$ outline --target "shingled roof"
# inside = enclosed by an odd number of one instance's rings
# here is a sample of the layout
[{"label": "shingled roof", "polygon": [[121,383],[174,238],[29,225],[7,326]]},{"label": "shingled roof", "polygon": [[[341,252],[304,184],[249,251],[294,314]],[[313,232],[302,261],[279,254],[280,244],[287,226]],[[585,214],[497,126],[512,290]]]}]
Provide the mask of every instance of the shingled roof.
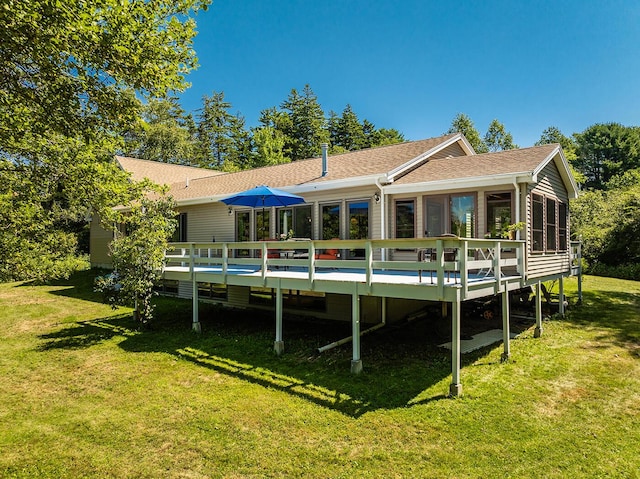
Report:
[{"label": "shingled roof", "polygon": [[190,199],[225,195],[246,190],[259,185],[265,185],[278,188],[311,184],[320,184],[325,182],[382,175],[415,159],[432,149],[458,136],[457,133],[439,137],[367,149],[335,155],[330,155],[328,161],[328,174],[322,177],[322,157],[314,158],[278,165],[259,168],[199,179],[190,182],[189,187],[185,187],[184,181],[171,185],[170,194],[178,201]]},{"label": "shingled roof", "polygon": [[218,171],[181,165],[170,164],[156,161],[152,161],[126,157],[116,156],[115,158],[122,169],[132,174],[132,179],[136,181],[140,181],[146,178],[160,185],[167,184],[169,185],[180,181],[184,184],[188,178],[189,181],[196,179],[213,176],[217,176],[224,173]]},{"label": "shingled roof", "polygon": [[515,174],[523,174],[532,173],[558,148],[558,144],[547,144],[540,146],[475,155],[431,160],[398,179],[394,184],[410,184],[443,181],[457,179]]}]

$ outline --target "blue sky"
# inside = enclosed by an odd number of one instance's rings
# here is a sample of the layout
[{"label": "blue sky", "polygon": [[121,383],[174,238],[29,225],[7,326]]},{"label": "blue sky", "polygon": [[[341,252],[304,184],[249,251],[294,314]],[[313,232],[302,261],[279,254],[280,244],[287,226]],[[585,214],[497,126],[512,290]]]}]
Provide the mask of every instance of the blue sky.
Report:
[{"label": "blue sky", "polygon": [[341,113],[348,102],[361,120],[367,118],[378,127],[397,128],[411,141],[436,136],[447,130],[454,116],[461,111],[469,115],[482,135],[493,117],[501,121],[520,146],[532,146],[544,129],[553,124],[569,135],[596,123],[613,122],[640,126],[640,1],[561,0],[549,1],[488,0],[484,1],[380,0],[214,0],[208,11],[197,14],[198,34],[194,46],[201,66],[187,77],[193,86],[180,96],[182,107],[191,112],[200,107],[202,95],[222,90],[235,111],[245,116],[248,126],[255,126],[261,110],[282,104],[293,87],[299,90],[309,83],[325,112]]}]

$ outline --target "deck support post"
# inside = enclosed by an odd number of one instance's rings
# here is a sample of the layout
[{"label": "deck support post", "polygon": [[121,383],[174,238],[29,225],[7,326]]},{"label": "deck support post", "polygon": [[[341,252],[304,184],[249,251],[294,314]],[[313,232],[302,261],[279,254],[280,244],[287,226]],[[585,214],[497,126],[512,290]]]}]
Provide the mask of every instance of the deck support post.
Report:
[{"label": "deck support post", "polygon": [[351,372],[355,374],[361,373],[363,369],[362,361],[360,355],[360,299],[357,288],[357,284],[354,284],[354,291],[352,294],[352,342],[353,352],[351,364]]},{"label": "deck support post", "polygon": [[542,322],[542,292],[541,283],[539,280],[536,284],[536,292],[535,296],[536,306],[536,326],[534,332],[534,337],[541,337],[543,331]]},{"label": "deck support post", "polygon": [[192,330],[197,333],[201,333],[201,324],[199,321],[199,312],[198,289],[198,284],[195,276],[195,272],[192,272],[192,315]]},{"label": "deck support post", "polygon": [[283,331],[283,300],[282,289],[279,281],[276,290],[275,306],[276,322],[276,328],[274,346],[274,350],[277,355],[281,355],[284,351]]},{"label": "deck support post", "polygon": [[458,296],[457,301],[451,302],[452,334],[451,348],[452,354],[452,379],[449,390],[449,396],[456,397],[462,395],[462,385],[460,381],[461,356],[460,353],[460,300]]},{"label": "deck support post", "polygon": [[558,311],[560,315],[564,317],[565,313],[565,307],[564,286],[564,278],[561,276],[559,279],[559,307]]},{"label": "deck support post", "polygon": [[502,310],[503,332],[503,352],[501,356],[501,361],[506,362],[510,359],[510,326],[509,322],[510,318],[509,303],[509,293],[506,287],[502,294]]}]

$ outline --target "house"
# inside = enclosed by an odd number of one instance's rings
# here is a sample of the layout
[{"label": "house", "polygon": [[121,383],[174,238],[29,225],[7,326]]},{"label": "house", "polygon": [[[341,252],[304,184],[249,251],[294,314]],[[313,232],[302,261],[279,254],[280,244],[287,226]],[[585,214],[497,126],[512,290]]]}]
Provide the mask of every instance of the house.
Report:
[{"label": "house", "polygon": [[[316,316],[353,322],[353,372],[358,372],[362,366],[359,349],[361,323],[382,324],[400,319],[424,307],[425,301],[443,302],[452,320],[452,395],[462,392],[459,378],[460,305],[464,300],[501,294],[503,307],[504,355],[509,356],[508,292],[527,286],[540,287],[540,282],[558,278],[562,295],[562,279],[572,274],[568,202],[579,193],[560,146],[555,144],[478,155],[461,133],[432,138],[329,156],[325,147],[318,158],[228,174],[117,157],[118,163],[135,177],[168,184],[181,212],[175,247],[164,274],[163,292],[194,299],[194,330],[200,327],[197,316],[198,301],[214,301],[238,307],[276,308],[276,351],[282,352],[282,311],[288,309]],[[221,200],[229,195],[264,184],[303,196],[304,204],[280,208],[227,207]],[[97,223],[92,225],[92,264],[105,266],[108,262],[106,251],[108,239]],[[523,225],[512,240],[504,240],[509,225]],[[539,299],[536,334],[542,331]],[[286,235],[300,241],[276,241]]]}]

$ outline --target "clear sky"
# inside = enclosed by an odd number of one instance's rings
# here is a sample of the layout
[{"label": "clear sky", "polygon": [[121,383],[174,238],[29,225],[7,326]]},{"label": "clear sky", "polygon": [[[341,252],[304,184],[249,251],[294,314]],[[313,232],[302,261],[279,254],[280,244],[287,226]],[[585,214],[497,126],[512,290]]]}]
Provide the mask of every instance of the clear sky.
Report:
[{"label": "clear sky", "polygon": [[493,117],[501,121],[520,146],[532,146],[545,128],[554,124],[568,136],[595,123],[615,122],[640,126],[640,0],[600,0],[488,0],[484,1],[412,0],[214,0],[208,11],[196,15],[199,33],[194,43],[201,67],[187,77],[193,86],[180,96],[182,107],[191,112],[200,107],[202,95],[222,90],[234,113],[239,112],[247,119],[247,126],[256,126],[260,110],[281,105],[293,87],[300,91],[308,82],[327,115],[332,110],[340,114],[349,103],[361,120],[366,118],[378,127],[399,129],[409,141],[440,135],[448,129],[454,116],[460,112],[469,115],[482,135]]}]

